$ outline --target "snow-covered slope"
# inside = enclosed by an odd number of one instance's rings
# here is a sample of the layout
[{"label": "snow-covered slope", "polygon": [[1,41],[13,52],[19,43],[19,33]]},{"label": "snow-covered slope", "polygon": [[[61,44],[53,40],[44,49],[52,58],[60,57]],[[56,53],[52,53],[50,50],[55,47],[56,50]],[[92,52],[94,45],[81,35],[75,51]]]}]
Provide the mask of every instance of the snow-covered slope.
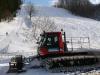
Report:
[{"label": "snow-covered slope", "polygon": [[66,10],[65,10],[61,8],[47,7],[36,7],[38,8],[37,11],[38,11],[37,16],[47,16],[51,17],[52,21],[53,19],[56,24],[58,29],[61,30],[59,29],[64,29],[65,33],[66,31],[66,36],[69,37],[90,37],[91,45],[92,48],[100,48],[99,43],[100,45],[100,21],[93,20],[88,18],[85,18],[77,16],[72,15],[71,13]]},{"label": "snow-covered slope", "polygon": [[73,17],[73,15],[72,15],[67,11],[61,8],[49,7],[45,7],[41,6],[43,7],[37,6],[36,9],[37,13],[35,14],[38,16],[43,16],[56,17]]},{"label": "snow-covered slope", "polygon": [[[38,7],[40,6],[36,7],[36,9],[37,13],[36,13],[35,17],[39,16],[40,17],[45,17],[49,16],[51,19],[52,20],[56,23],[57,30],[59,31],[63,28],[66,33],[66,36],[69,37],[90,37],[91,45],[92,48],[99,48],[100,50],[100,45],[99,47],[100,41],[100,21],[98,21],[90,19],[77,16],[72,15],[71,13],[66,10],[60,8],[50,7]],[[26,32],[23,32],[23,28],[25,28],[30,29],[31,27],[31,21],[28,19],[24,17],[27,16],[27,13],[23,13],[23,12],[22,10],[21,15],[20,15],[13,20],[13,21],[9,23],[5,22],[1,22],[0,25],[0,53],[5,52],[16,53],[14,52],[24,54],[30,52],[34,54],[36,54],[35,41],[34,43],[28,42],[26,41],[26,37],[24,37],[22,33],[24,33]],[[42,69],[37,69],[33,70],[34,69],[30,70],[26,73],[19,74],[22,75],[33,75],[33,73],[37,75],[39,75],[41,72],[41,75],[48,75],[46,74],[51,75],[76,75],[74,74],[76,73],[63,74],[65,73],[49,73],[45,71]],[[4,63],[0,65],[0,73],[2,73],[2,75],[7,75],[2,71],[7,71],[1,67],[5,64]],[[8,32],[8,35],[6,35],[6,32]],[[81,75],[80,74],[76,74],[77,75],[79,75]],[[85,74],[81,74],[82,75],[86,75]],[[94,73],[93,75],[95,75]]]},{"label": "snow-covered slope", "polygon": [[[66,36],[69,37],[90,37],[91,45],[92,48],[100,48],[99,43],[100,45],[100,21],[92,20],[93,19],[84,18],[77,16],[72,15],[70,12],[61,8],[49,7],[43,7],[37,6],[36,8],[36,12],[35,17],[39,16],[40,17],[45,17],[49,16],[49,18],[51,18],[56,24],[58,31],[60,31],[60,29],[64,29],[65,32],[66,30]],[[0,50],[4,50],[7,47],[8,50],[6,51],[11,52],[24,52],[22,51],[28,52],[32,52],[34,49],[34,44],[28,43],[30,42],[25,42],[25,37],[23,37],[21,33],[22,33],[22,29],[24,29],[21,27],[25,27],[29,29],[31,27],[30,24],[31,26],[31,21],[28,20],[30,19],[27,19],[24,17],[28,15],[22,11],[20,15],[21,16],[19,16],[13,21],[9,23],[5,23],[5,22],[0,23],[0,35],[5,35],[5,32],[9,32],[9,35],[4,37],[0,42]],[[23,8],[26,7],[26,5],[24,5]],[[4,26],[2,29],[3,24]],[[23,10],[25,9],[21,9]]]},{"label": "snow-covered slope", "polygon": [[66,36],[69,37],[90,37],[91,47],[94,48],[100,48],[99,43],[100,45],[100,22],[99,21],[95,21],[90,19],[75,17],[77,18],[68,18],[58,17],[54,18],[54,19],[58,26],[59,25],[58,29],[59,27],[59,29],[63,28],[64,30],[65,32],[66,30]]}]

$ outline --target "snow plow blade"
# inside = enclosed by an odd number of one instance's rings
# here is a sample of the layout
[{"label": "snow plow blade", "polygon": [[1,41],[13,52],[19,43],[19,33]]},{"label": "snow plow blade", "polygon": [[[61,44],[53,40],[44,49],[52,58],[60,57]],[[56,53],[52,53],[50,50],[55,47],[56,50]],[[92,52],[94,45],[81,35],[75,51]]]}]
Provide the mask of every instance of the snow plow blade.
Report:
[{"label": "snow plow blade", "polygon": [[10,59],[12,60],[9,62],[9,71],[8,69],[7,73],[18,73],[25,72],[27,70],[23,69],[24,66],[23,59],[22,55],[18,55],[16,56]]}]

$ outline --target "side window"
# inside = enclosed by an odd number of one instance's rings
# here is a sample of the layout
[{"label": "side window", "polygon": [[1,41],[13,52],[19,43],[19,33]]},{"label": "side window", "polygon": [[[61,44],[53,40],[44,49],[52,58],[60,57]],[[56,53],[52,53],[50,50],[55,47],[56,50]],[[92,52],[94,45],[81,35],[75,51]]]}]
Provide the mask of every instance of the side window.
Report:
[{"label": "side window", "polygon": [[54,39],[55,43],[58,42],[58,37],[56,35]]},{"label": "side window", "polygon": [[59,40],[57,35],[47,35],[46,37],[42,37],[41,41],[40,46],[44,46],[52,48],[50,47],[58,47],[59,46],[58,42]]},{"label": "side window", "polygon": [[46,37],[43,36],[40,41],[40,46],[42,46],[46,45]]},{"label": "side window", "polygon": [[47,38],[47,45],[51,45],[52,43],[51,42],[51,38]]}]

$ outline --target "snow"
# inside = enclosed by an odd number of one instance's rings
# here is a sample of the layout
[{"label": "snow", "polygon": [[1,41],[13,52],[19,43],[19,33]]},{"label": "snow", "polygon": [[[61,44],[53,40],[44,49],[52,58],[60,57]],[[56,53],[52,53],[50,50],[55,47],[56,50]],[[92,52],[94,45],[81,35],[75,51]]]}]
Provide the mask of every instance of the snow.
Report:
[{"label": "snow", "polygon": [[98,48],[99,49],[100,48],[99,43],[100,45],[100,38],[99,40],[100,36],[100,25],[99,27],[100,23],[99,21],[95,21],[90,19],[87,19],[83,18],[85,19],[79,18],[58,18],[60,17],[54,19],[57,20],[54,22],[58,23],[56,24],[60,26],[58,27],[60,31],[61,28],[65,29],[63,30],[66,31],[66,36],[69,37],[89,37],[90,39],[92,49],[93,48]]},{"label": "snow", "polygon": [[[4,53],[4,49],[8,49],[6,51],[10,53],[15,52],[24,52],[22,51],[26,52],[30,50],[32,51],[33,50],[28,47],[29,45],[28,44],[30,43],[24,43],[23,40],[24,42],[24,37],[20,35],[22,34],[19,32],[20,28],[21,25],[19,24],[21,24],[19,20],[16,18],[14,22],[8,23],[0,23],[1,29],[3,30],[0,30],[0,35],[1,33],[2,37],[5,37],[1,39],[3,40],[0,41],[0,51],[2,52],[3,51]],[[6,35],[6,32],[8,32],[8,35]]]},{"label": "snow", "polygon": [[[35,17],[37,16],[41,17],[45,17],[49,16],[56,24],[58,30],[59,32],[62,28],[66,32],[66,36],[69,37],[90,37],[91,44],[91,48],[95,48],[99,49],[100,48],[99,43],[100,45],[100,21],[98,21],[90,19],[77,16],[72,15],[70,12],[61,8],[50,7],[46,7],[42,6],[43,7],[37,6],[36,7],[36,12]],[[32,24],[30,20],[28,18],[24,18],[28,15],[26,14],[24,8],[28,5],[24,5],[23,4],[22,9],[20,16],[16,17],[13,21],[9,23],[7,22],[1,22],[0,25],[0,52],[4,52],[6,51],[11,53],[12,52],[19,52],[17,53],[21,52],[22,54],[23,50],[25,52],[31,52],[35,51],[36,53],[36,49],[34,50],[35,49],[31,46],[35,45],[35,43],[33,44],[29,42],[25,42],[26,37],[23,37],[22,33],[26,33],[21,29],[26,28],[30,29],[31,28],[31,24]],[[9,35],[7,36],[6,37],[6,33],[7,31]]]},{"label": "snow", "polygon": [[[77,16],[73,15],[68,11],[61,8],[49,7],[44,7],[36,6],[36,8],[37,14],[36,12],[35,17],[39,16],[40,17],[45,17],[49,16],[49,18],[55,22],[58,30],[59,32],[62,28],[66,32],[66,36],[69,37],[90,37],[91,44],[91,48],[97,49],[99,50],[100,48],[100,21],[98,21],[90,19]],[[9,22],[1,22],[0,25],[0,54],[1,52],[0,57],[2,53],[9,53],[9,56],[12,56],[18,54],[22,54],[26,56],[35,55],[37,54],[36,45],[36,43],[35,42],[31,43],[33,42],[28,42],[26,41],[26,37],[23,36],[23,33],[25,33],[23,29],[24,28],[30,29],[31,28],[31,24],[32,24],[30,20],[24,17],[28,16],[27,15],[27,13],[25,13],[24,9],[22,9],[21,14],[14,19],[13,21],[8,23]],[[29,70],[25,73],[19,74],[17,75],[33,75],[33,72],[36,75],[40,75],[41,72],[41,75],[76,75],[73,73],[66,74],[62,73],[50,73],[46,71],[43,69],[31,69],[33,70]],[[0,61],[0,73],[2,73],[1,71],[6,69],[4,68],[9,66],[8,65],[9,59],[5,58],[7,59],[2,58],[1,57],[2,61]],[[6,32],[8,32],[8,35],[6,35]],[[23,7],[24,8],[26,5],[23,6]],[[1,75],[5,75],[7,74],[3,74]],[[84,75],[86,74],[81,74]],[[92,50],[94,49],[90,49]]]},{"label": "snow", "polygon": [[9,66],[9,64],[7,63],[2,63],[4,64],[0,64],[0,67]]},{"label": "snow", "polygon": [[[38,6],[37,8],[36,6],[36,11],[37,11],[36,15],[39,16],[43,16],[56,17],[73,17],[69,12],[61,8],[49,7],[45,7],[41,6],[43,7]],[[66,15],[66,13],[67,13],[67,14]]]},{"label": "snow", "polygon": [[77,16],[72,15],[70,12],[61,8],[47,7],[37,7],[37,16],[47,16],[51,17],[52,20],[56,23],[57,27],[57,28],[60,32],[61,28],[62,30],[63,28],[66,33],[66,36],[69,37],[89,37],[90,39],[91,44],[91,48],[95,48],[99,49],[100,48],[99,43],[100,45],[100,38],[99,40],[100,36],[100,21],[98,21],[90,19]]}]

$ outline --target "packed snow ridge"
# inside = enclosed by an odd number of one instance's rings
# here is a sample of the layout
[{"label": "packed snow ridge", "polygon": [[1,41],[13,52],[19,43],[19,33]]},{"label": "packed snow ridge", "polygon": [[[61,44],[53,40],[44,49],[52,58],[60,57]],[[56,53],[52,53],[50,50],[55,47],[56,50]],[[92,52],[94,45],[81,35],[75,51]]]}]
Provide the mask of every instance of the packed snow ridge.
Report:
[{"label": "packed snow ridge", "polygon": [[[100,21],[93,20],[88,18],[85,18],[73,15],[68,11],[64,9],[60,8],[51,7],[47,7],[41,6],[43,7],[37,6],[34,8],[36,9],[36,13],[35,16],[32,17],[34,18],[38,16],[41,17],[48,17],[55,22],[56,26],[56,28],[59,32],[62,28],[66,32],[66,36],[69,37],[90,37],[91,44],[91,48],[95,48],[98,49],[100,48],[99,44],[100,46]],[[0,48],[1,52],[6,52],[4,51],[6,48],[6,51],[11,53],[14,52],[18,52],[23,53],[23,51],[26,52],[36,52],[36,47],[34,46],[36,46],[35,42],[28,42],[26,41],[26,37],[22,35],[24,34],[22,33],[25,33],[23,29],[25,28],[30,29],[31,21],[29,19],[25,18],[27,15],[28,14],[24,12],[24,8],[28,6],[27,5],[23,5],[21,10],[20,15],[17,16],[13,21],[9,23],[5,22],[1,22],[0,25],[0,35],[3,35],[1,36],[0,36],[1,40],[0,38]],[[8,32],[8,35],[5,33]]]}]

